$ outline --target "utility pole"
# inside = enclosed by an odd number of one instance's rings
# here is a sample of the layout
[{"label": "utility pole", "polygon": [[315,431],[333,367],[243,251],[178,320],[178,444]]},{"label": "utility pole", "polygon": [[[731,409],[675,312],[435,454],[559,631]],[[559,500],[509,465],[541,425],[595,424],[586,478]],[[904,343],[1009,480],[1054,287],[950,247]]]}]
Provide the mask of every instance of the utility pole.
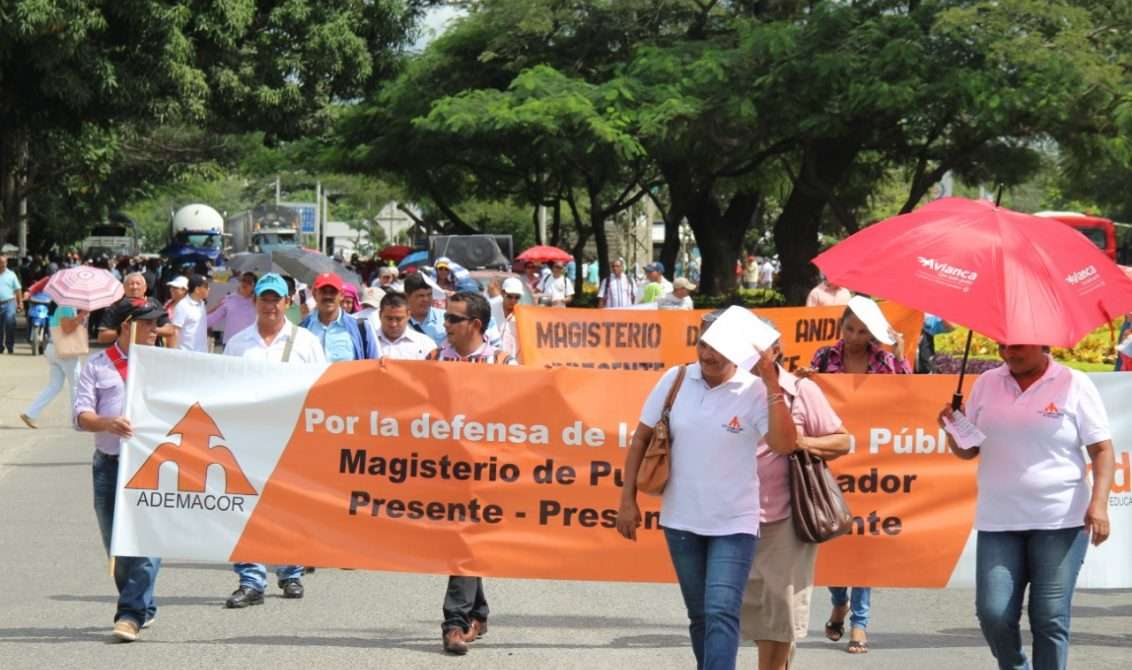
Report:
[{"label": "utility pole", "polygon": [[322,218],[322,194],[321,183],[319,180],[316,184],[315,204],[316,248],[320,253],[325,253],[323,241],[323,232],[324,222]]},{"label": "utility pole", "polygon": [[275,205],[278,207],[281,201],[281,178],[278,174],[275,180]]}]

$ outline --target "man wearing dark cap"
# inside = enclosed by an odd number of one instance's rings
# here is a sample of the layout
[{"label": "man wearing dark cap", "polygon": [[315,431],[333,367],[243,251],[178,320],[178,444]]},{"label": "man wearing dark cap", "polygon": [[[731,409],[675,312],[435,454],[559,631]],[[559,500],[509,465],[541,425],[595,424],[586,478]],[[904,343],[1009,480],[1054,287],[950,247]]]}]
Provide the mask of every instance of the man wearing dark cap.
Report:
[{"label": "man wearing dark cap", "polygon": [[673,292],[673,285],[663,275],[665,268],[662,262],[656,261],[645,266],[646,278],[637,293],[639,302],[643,304],[656,302]]},{"label": "man wearing dark cap", "polygon": [[[76,387],[73,417],[77,429],[95,433],[95,450],[93,460],[94,507],[104,547],[109,555],[112,532],[121,439],[132,437],[131,422],[123,415],[128,358],[132,344],[153,345],[157,337],[157,322],[165,316],[163,308],[143,302],[126,313],[118,328],[118,338],[109,348],[90,357],[82,369]],[[129,642],[136,640],[141,630],[153,621],[156,611],[154,587],[160,563],[160,558],[138,557],[116,557],[114,561],[114,577],[119,595],[112,634],[118,641]]]},{"label": "man wearing dark cap", "polygon": [[[279,362],[326,363],[326,358],[321,344],[313,334],[286,319],[285,314],[291,302],[289,287],[280,275],[268,272],[257,281],[254,288],[255,298],[256,322],[232,336],[225,347],[224,355]],[[226,601],[226,608],[237,609],[263,604],[267,580],[267,565],[252,563],[238,563],[233,566],[239,578],[239,586]],[[294,599],[303,598],[304,588],[301,579],[304,572],[303,565],[277,566],[275,573],[284,598]]]}]

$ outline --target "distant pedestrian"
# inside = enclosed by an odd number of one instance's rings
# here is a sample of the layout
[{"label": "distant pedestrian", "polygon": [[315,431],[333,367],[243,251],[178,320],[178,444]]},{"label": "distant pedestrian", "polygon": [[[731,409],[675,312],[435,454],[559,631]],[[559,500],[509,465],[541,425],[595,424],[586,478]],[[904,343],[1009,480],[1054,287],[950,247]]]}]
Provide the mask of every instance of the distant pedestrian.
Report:
[{"label": "distant pedestrian", "polygon": [[657,300],[658,309],[667,310],[690,310],[694,309],[693,300],[690,293],[696,289],[696,285],[684,277],[678,277],[673,283],[673,291],[670,295],[663,296]]},{"label": "distant pedestrian", "polygon": [[521,302],[523,295],[522,281],[515,277],[510,277],[503,281],[501,288],[502,294],[502,302],[503,322],[500,330],[501,340],[501,348],[509,354],[517,359],[519,358],[519,347],[515,307]]},{"label": "distant pedestrian", "polygon": [[848,304],[853,294],[847,289],[837,285],[825,278],[823,280],[815,287],[811,291],[808,295],[806,303],[806,307],[841,305]]},{"label": "distant pedestrian", "polygon": [[444,325],[444,310],[433,306],[433,288],[420,273],[415,273],[408,276],[405,280],[405,294],[408,300],[409,314],[409,326],[418,332],[429,336],[438,346],[442,345],[446,337],[446,333]]},{"label": "distant pedestrian", "polygon": [[254,272],[245,272],[240,277],[239,283],[236,291],[228,294],[207,314],[207,324],[210,329],[217,329],[223,332],[222,341],[225,345],[237,333],[252,325],[256,319],[254,291],[258,278]]},{"label": "distant pedestrian", "polygon": [[[21,420],[30,428],[38,428],[37,421],[42,412],[66,384],[70,391],[70,406],[74,405],[76,380],[83,362],[80,356],[61,357],[57,353],[54,342],[48,342],[45,352],[45,359],[49,368],[49,382],[24,413],[20,415]],[[70,334],[79,329],[83,329],[84,338],[88,313],[66,306],[57,306],[51,317],[50,328],[59,328],[65,334]]]},{"label": "distant pedestrian", "polygon": [[672,293],[674,289],[673,284],[663,276],[665,269],[664,264],[658,260],[645,266],[646,279],[639,287],[637,293],[637,299],[640,304],[656,303],[662,298]]},{"label": "distant pedestrian", "polygon": [[172,280],[167,282],[166,286],[170,297],[164,304],[165,311],[171,320],[175,307],[188,293],[188,278],[183,275],[179,275]]},{"label": "distant pedestrian", "polygon": [[208,279],[204,275],[194,274],[188,277],[188,295],[176,304],[171,322],[177,330],[178,349],[203,353],[209,353],[207,330],[208,332],[207,315],[205,304],[209,289]]},{"label": "distant pedestrian", "polygon": [[635,302],[636,290],[634,283],[624,272],[624,262],[619,258],[610,263],[611,274],[600,283],[598,293],[598,307],[603,308],[623,308],[632,306]]},{"label": "distant pedestrian", "polygon": [[0,351],[5,349],[10,354],[14,354],[14,348],[16,324],[16,314],[23,309],[22,285],[18,276],[13,270],[8,267],[8,257],[0,254]]},{"label": "distant pedestrian", "polygon": [[564,263],[556,261],[551,265],[551,274],[545,277],[540,287],[541,303],[547,305],[561,307],[570,304],[574,297],[574,284],[565,274],[566,267]]}]

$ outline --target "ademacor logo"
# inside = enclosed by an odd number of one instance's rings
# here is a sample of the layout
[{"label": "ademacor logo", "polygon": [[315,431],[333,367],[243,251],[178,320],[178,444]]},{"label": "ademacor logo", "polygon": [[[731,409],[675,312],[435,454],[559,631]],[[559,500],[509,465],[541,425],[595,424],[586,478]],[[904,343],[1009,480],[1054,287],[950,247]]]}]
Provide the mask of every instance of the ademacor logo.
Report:
[{"label": "ademacor logo", "polygon": [[974,271],[951,265],[947,263],[930,258],[919,256],[918,261],[922,267],[929,269],[938,274],[951,277],[955,277],[970,282],[974,282],[978,277],[978,273]]},{"label": "ademacor logo", "polygon": [[213,420],[199,403],[195,403],[168,433],[167,437],[180,436],[180,443],[166,442],[159,444],[126,485],[127,489],[158,490],[160,468],[164,463],[171,462],[176,464],[178,476],[177,491],[193,493],[204,493],[209,466],[216,465],[223,469],[225,476],[225,492],[230,495],[258,495],[228,447],[221,445],[210,445],[212,438],[225,438]]},{"label": "ademacor logo", "polygon": [[1094,265],[1089,265],[1087,267],[1070,274],[1065,279],[1066,282],[1071,285],[1075,285],[1083,282],[1097,275],[1097,271]]}]

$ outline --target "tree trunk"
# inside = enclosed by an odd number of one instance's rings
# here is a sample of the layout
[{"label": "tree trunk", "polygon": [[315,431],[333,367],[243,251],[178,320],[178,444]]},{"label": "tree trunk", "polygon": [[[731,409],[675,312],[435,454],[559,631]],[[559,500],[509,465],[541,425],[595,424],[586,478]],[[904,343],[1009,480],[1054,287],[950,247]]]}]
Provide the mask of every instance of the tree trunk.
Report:
[{"label": "tree trunk", "polygon": [[[665,236],[661,251],[660,260],[664,265],[666,269],[671,268],[675,269],[676,264],[680,250],[680,225],[685,217],[684,211],[674,205],[666,211],[662,210],[665,224]],[[684,274],[688,274],[687,267]]]},{"label": "tree trunk", "polygon": [[[591,189],[589,193],[591,225],[591,229],[594,236],[597,253],[597,261],[599,269],[599,277],[603,279],[608,276],[609,260],[609,248],[605,223],[607,214],[599,201],[599,192]],[[576,285],[580,288],[582,284],[580,280]],[[580,265],[578,271],[580,272]]]},{"label": "tree trunk", "polygon": [[[822,215],[828,202],[821,193],[830,191],[840,183],[851,168],[859,150],[858,146],[841,141],[826,140],[809,143],[803,150],[800,169],[782,212],[774,225],[774,238],[782,268],[779,280],[779,289],[784,295],[788,305],[803,305],[809,292],[817,282],[817,270],[811,261],[820,251],[818,238]],[[821,187],[813,187],[814,179]]]},{"label": "tree trunk", "polygon": [[715,195],[710,192],[702,193],[699,202],[688,211],[688,221],[695,235],[702,259],[699,292],[708,295],[721,295],[733,292],[738,288],[735,269],[741,250],[743,241],[761,201],[760,194],[750,191],[740,191],[732,196],[726,211],[721,211]]}]

